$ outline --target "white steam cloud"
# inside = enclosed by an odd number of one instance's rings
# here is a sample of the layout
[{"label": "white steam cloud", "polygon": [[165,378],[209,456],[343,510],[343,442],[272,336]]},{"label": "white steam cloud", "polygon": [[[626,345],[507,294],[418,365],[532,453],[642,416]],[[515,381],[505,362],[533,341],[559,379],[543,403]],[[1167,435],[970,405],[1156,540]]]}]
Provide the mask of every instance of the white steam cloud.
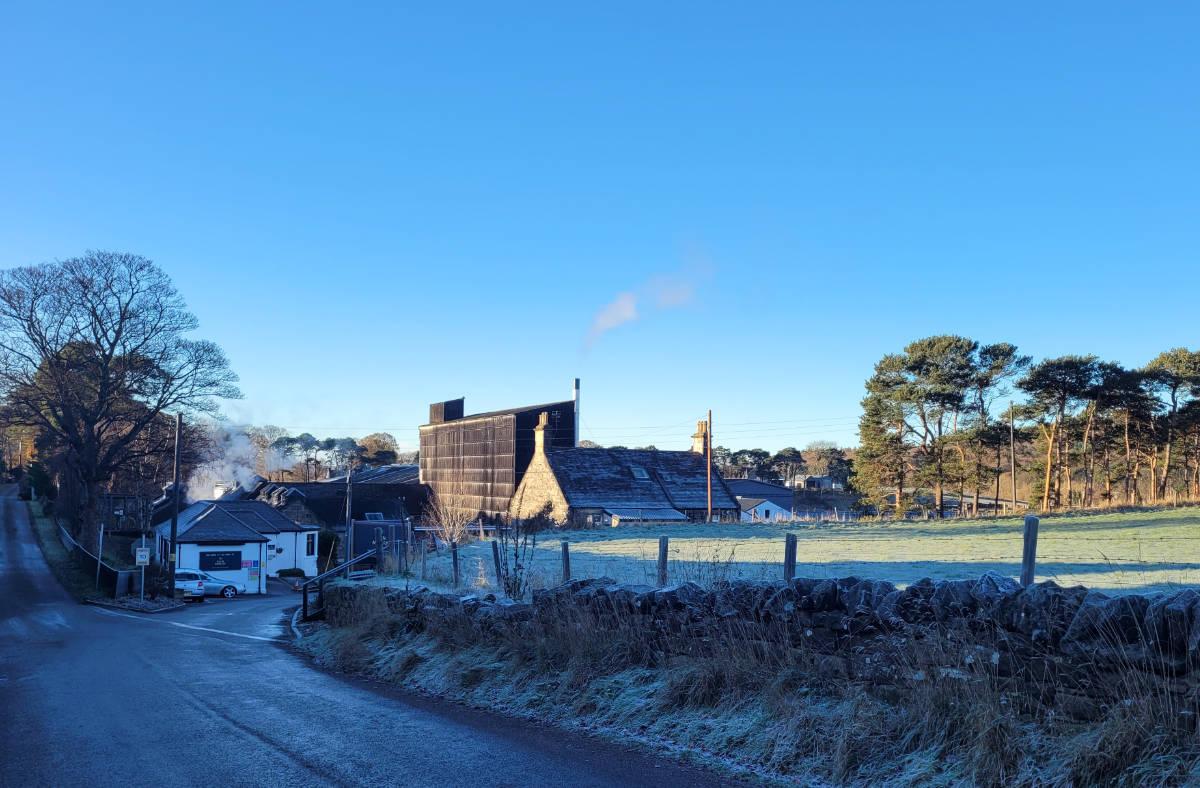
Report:
[{"label": "white steam cloud", "polygon": [[[214,434],[215,452],[214,458],[200,466],[190,475],[187,484],[187,498],[192,501],[214,498],[214,489],[217,483],[222,482],[239,484],[245,489],[251,489],[259,477],[256,472],[258,465],[260,452],[243,429],[218,426]],[[272,464],[272,458],[268,456],[267,461],[268,470]],[[268,449],[268,455],[277,453]]]},{"label": "white steam cloud", "polygon": [[620,326],[636,322],[648,311],[660,311],[683,307],[693,302],[696,298],[698,284],[709,276],[707,266],[696,266],[680,272],[653,276],[634,290],[621,292],[611,301],[598,310],[594,316],[585,340],[585,348],[590,349],[601,337]]}]

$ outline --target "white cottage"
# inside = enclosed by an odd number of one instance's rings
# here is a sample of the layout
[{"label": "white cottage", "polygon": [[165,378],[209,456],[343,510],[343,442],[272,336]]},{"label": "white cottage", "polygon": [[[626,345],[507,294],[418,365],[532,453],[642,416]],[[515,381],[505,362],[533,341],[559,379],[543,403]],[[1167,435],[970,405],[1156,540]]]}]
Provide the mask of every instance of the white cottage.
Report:
[{"label": "white cottage", "polygon": [[[281,569],[300,569],[309,577],[317,575],[317,541],[318,526],[296,523],[266,503],[255,501],[199,501],[180,512],[178,523],[179,558],[177,566],[181,569],[198,569],[219,578],[244,583],[248,593],[265,593],[267,577],[276,576]],[[166,522],[157,527],[158,556],[165,561],[169,546],[170,523]]]}]

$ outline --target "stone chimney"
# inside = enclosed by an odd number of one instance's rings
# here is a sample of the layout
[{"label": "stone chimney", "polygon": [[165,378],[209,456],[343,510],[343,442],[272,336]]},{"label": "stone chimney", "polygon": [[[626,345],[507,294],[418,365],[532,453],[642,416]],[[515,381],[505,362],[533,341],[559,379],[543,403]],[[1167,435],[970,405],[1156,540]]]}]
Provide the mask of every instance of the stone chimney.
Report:
[{"label": "stone chimney", "polygon": [[535,455],[540,454],[544,454],[546,450],[546,444],[548,435],[552,438],[552,430],[549,426],[549,416],[548,412],[543,412],[539,414],[537,426],[535,428]]},{"label": "stone chimney", "polygon": [[706,454],[708,446],[708,426],[706,420],[701,420],[697,422],[697,432],[692,436],[693,440],[691,451],[702,455]]}]

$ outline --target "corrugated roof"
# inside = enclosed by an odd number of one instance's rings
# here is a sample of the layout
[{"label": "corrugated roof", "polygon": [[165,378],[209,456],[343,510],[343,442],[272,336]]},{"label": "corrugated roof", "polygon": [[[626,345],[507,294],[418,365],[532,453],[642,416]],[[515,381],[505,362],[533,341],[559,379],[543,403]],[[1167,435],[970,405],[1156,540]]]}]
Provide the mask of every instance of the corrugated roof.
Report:
[{"label": "corrugated roof", "polygon": [[[355,472],[353,478],[353,484],[410,484],[417,483],[419,479],[419,466],[415,464],[394,464],[373,468],[363,469]],[[334,483],[344,485],[346,480],[345,474],[320,481],[320,483]]]},{"label": "corrugated roof", "polygon": [[770,501],[782,509],[793,509],[795,493],[792,489],[782,485],[750,479],[727,479],[726,484],[732,493],[740,499],[747,498]]},{"label": "corrugated roof", "polygon": [[573,400],[531,405],[488,412],[465,415],[461,418],[423,425],[419,429],[423,429],[440,426],[444,424],[454,424],[477,419],[508,415],[514,415],[527,412],[559,408],[569,408],[573,409],[575,404]]},{"label": "corrugated roof", "polygon": [[687,516],[674,509],[628,509],[627,508],[606,508],[605,512],[622,520],[667,521],[687,521]]}]

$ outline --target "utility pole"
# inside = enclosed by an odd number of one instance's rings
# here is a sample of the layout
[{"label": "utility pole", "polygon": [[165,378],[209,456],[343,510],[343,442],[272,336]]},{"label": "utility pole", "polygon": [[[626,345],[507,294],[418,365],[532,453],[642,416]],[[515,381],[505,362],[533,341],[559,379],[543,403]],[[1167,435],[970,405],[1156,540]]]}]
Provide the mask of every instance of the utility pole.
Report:
[{"label": "utility pole", "polygon": [[345,547],[346,573],[347,579],[350,575],[351,568],[348,562],[353,556],[351,555],[352,547],[353,530],[352,509],[352,484],[353,462],[348,460],[347,465],[346,498],[345,518],[346,528]]},{"label": "utility pole", "polygon": [[173,465],[172,511],[168,560],[168,592],[173,599],[175,592],[175,577],[177,565],[178,550],[177,546],[178,526],[178,519],[180,507],[180,460],[182,415],[177,413],[175,423],[175,447]]},{"label": "utility pole", "polygon": [[1010,400],[1010,412],[1009,416],[1010,436],[1010,465],[1011,487],[1011,500],[1012,510],[1015,515],[1017,500],[1016,464],[1015,455],[1015,439],[1014,416],[1014,405]]},{"label": "utility pole", "polygon": [[707,473],[706,472],[707,488],[707,522],[712,523],[712,412],[709,408],[707,418],[705,444]]}]

